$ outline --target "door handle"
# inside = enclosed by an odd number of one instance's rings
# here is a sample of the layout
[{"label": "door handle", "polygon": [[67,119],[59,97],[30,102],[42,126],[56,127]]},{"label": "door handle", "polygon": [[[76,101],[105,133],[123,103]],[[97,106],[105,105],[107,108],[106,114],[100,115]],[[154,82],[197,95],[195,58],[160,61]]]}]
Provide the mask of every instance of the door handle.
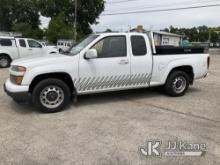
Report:
[{"label": "door handle", "polygon": [[121,65],[125,65],[129,64],[129,61],[127,60],[122,60],[118,63]]},{"label": "door handle", "polygon": [[32,51],[31,47],[29,50],[30,51]]}]

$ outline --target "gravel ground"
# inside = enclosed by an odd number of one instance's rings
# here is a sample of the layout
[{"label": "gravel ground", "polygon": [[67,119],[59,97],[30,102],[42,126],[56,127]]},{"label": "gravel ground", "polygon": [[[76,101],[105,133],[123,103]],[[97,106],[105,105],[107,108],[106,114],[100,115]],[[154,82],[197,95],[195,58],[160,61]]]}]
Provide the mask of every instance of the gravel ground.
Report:
[{"label": "gravel ground", "polygon": [[[172,98],[165,95],[157,89],[145,89],[102,94],[83,96],[79,97],[78,103],[72,103],[66,111],[54,114],[43,114],[39,112],[31,105],[18,105],[0,89],[0,150],[0,164],[5,165],[19,164],[24,165],[112,165],[145,165],[149,164],[153,165],[161,164],[174,165],[178,164],[187,165],[220,165],[220,75],[220,55],[212,55],[212,63],[209,77],[205,79],[199,80],[191,87],[185,96],[177,98]],[[158,139],[165,143],[170,140],[185,141],[191,143],[205,143],[207,147],[206,153],[201,157],[167,157],[163,155],[161,158],[152,157],[148,158],[140,154],[139,147],[146,145],[146,140],[151,140]],[[0,85],[2,86],[8,76],[8,69],[1,70]]]}]

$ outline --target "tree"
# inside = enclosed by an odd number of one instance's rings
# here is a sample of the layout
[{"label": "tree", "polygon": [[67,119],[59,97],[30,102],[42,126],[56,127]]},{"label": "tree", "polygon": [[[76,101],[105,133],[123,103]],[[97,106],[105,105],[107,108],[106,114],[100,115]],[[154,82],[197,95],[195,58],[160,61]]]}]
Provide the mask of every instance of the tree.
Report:
[{"label": "tree", "polygon": [[103,32],[107,33],[112,32],[112,30],[108,28]]},{"label": "tree", "polygon": [[16,3],[17,1],[14,17],[16,18],[12,19],[15,21],[12,23],[16,24],[17,23],[25,23],[30,24],[33,29],[37,29],[39,27],[40,23],[39,16],[40,18],[39,11],[39,10],[36,3],[36,0],[17,0]]},{"label": "tree", "polygon": [[200,26],[196,29],[198,29],[199,35],[199,41],[204,42],[208,41],[209,37],[209,28],[206,26]]},{"label": "tree", "polygon": [[164,30],[163,28],[163,31],[168,32],[170,32],[169,28],[165,28]]},{"label": "tree", "polygon": [[37,29],[40,23],[39,18],[40,15],[39,14],[36,2],[36,0],[1,0],[0,3],[0,30],[11,31],[13,26],[13,25],[21,23],[30,24],[33,29]]},{"label": "tree", "polygon": [[38,11],[36,0],[1,0],[0,3],[0,30],[6,31],[10,31],[21,32],[24,38],[25,37],[29,37],[38,39],[42,39],[43,35],[43,31],[39,28],[40,21],[39,19],[40,15],[39,14],[39,9]]},{"label": "tree", "polygon": [[179,34],[184,36],[184,38],[188,38],[190,42],[198,42],[196,41],[203,42],[207,42],[209,39],[209,32],[211,32],[211,41],[214,42],[218,42],[220,39],[218,33],[214,32],[217,30],[218,32],[218,28],[210,28],[206,26],[202,26],[190,28],[176,28],[172,26],[171,25],[169,29],[164,29],[164,31],[168,31],[172,33]]},{"label": "tree", "polygon": [[[92,32],[92,31],[89,25],[97,23],[97,18],[101,13],[104,9],[104,0],[78,0],[78,7],[77,14],[78,12],[77,19],[77,31],[79,35],[79,36],[87,34]],[[38,0],[38,4],[41,14],[44,16],[53,18],[59,16],[62,12],[64,16],[63,22],[64,21],[69,24],[73,27],[74,17],[75,8],[75,4],[74,0]]]},{"label": "tree", "polygon": [[64,21],[65,19],[63,14],[60,14],[60,15],[53,17],[50,22],[49,25],[48,29],[46,33],[47,38],[50,42],[55,43],[56,43],[58,39],[72,39],[73,37],[73,28],[69,24]]},{"label": "tree", "polygon": [[13,14],[14,3],[13,2],[15,1],[11,0],[0,0],[0,30],[6,31],[11,29],[13,22],[13,18],[12,20]]},{"label": "tree", "polygon": [[44,34],[43,30],[42,30],[38,28],[33,29],[31,25],[27,23],[17,23],[19,24],[14,24],[12,28],[13,31],[22,33],[23,37],[32,38],[38,39],[42,39]]}]

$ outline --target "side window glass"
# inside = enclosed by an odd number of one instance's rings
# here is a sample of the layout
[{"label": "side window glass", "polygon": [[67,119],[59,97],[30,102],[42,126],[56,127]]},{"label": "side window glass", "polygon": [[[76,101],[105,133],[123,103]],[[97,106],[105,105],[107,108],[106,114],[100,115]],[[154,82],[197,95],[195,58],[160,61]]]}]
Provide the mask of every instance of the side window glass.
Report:
[{"label": "side window glass", "polygon": [[28,40],[28,44],[30,48],[42,48],[42,45],[37,42],[33,40]]},{"label": "side window glass", "polygon": [[100,41],[93,46],[93,49],[96,49],[98,54],[98,57],[101,57],[102,56],[103,48],[104,40],[102,40]]},{"label": "side window glass", "polygon": [[147,48],[145,40],[143,36],[131,36],[131,38],[132,52],[134,56],[143,56],[147,54]]},{"label": "side window glass", "polygon": [[25,40],[21,39],[19,39],[19,45],[22,47],[26,47],[26,45]]},{"label": "side window glass", "polygon": [[0,45],[3,46],[12,46],[12,41],[9,39],[0,39]]},{"label": "side window glass", "polygon": [[126,40],[125,36],[114,36],[112,37],[107,37],[97,42],[92,48],[97,50],[98,56],[98,58],[118,57],[123,57],[127,56],[126,45]]}]

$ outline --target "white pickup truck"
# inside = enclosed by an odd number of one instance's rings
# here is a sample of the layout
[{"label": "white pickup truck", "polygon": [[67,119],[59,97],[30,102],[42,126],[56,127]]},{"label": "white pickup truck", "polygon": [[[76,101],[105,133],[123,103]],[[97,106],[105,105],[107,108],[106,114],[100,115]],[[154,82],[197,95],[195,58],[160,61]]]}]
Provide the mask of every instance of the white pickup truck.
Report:
[{"label": "white pickup truck", "polygon": [[136,33],[106,33],[102,34],[94,34],[90,35],[79,43],[67,54],[59,54],[51,56],[41,57],[29,59],[22,59],[14,61],[10,69],[10,77],[6,82],[4,86],[5,92],[17,102],[31,99],[35,106],[39,107],[44,112],[56,112],[62,110],[69,103],[71,99],[79,95],[104,92],[159,86],[164,86],[165,92],[171,96],[181,96],[185,94],[189,86],[193,84],[194,79],[198,79],[206,77],[208,73],[209,63],[210,59],[209,54],[203,53],[203,49],[164,48],[154,48],[154,42],[150,42],[149,38],[146,34]]},{"label": "white pickup truck", "polygon": [[57,53],[59,51],[55,48],[49,47],[43,45],[39,42],[33,39],[23,38],[5,37],[0,37],[0,68],[4,68],[9,67],[11,62],[16,59],[25,57],[30,56],[41,56],[47,54],[53,53]]}]

